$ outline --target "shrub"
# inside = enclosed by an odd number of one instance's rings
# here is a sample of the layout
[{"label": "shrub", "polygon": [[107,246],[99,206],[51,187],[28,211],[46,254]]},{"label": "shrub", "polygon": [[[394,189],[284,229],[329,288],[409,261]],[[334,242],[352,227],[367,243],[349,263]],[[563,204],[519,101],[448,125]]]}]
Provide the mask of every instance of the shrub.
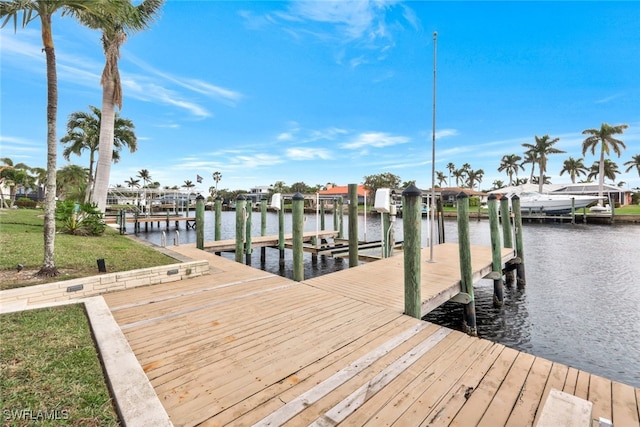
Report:
[{"label": "shrub", "polygon": [[103,220],[102,213],[98,210],[96,204],[86,203],[77,203],[71,200],[58,202],[56,210],[56,219],[61,222],[60,232],[68,234],[97,236],[103,234],[106,226]]},{"label": "shrub", "polygon": [[15,201],[15,205],[19,208],[27,208],[31,209],[36,208],[37,204],[37,202],[28,198],[24,197],[26,198],[20,198]]}]

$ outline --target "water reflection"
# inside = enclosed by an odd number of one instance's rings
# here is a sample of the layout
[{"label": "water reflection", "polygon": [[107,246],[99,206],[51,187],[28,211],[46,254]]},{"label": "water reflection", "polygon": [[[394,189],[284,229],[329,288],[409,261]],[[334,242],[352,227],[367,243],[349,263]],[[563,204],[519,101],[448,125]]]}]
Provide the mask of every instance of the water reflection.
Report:
[{"label": "water reflection", "polygon": [[[640,381],[640,323],[637,318],[640,313],[640,225],[615,225],[525,224],[523,228],[527,285],[523,292],[514,287],[505,289],[504,307],[493,308],[493,281],[480,281],[475,288],[477,320],[479,335],[511,347],[638,387]],[[285,251],[285,266],[280,266],[277,249],[266,248],[266,262],[260,262],[260,249],[254,250],[250,261],[254,267],[292,278],[292,251]],[[347,268],[348,261],[320,256],[315,264],[309,254],[305,253],[305,278]],[[462,317],[462,307],[449,302],[429,315],[427,319],[459,330]],[[471,244],[490,245],[490,232],[488,222],[470,221]],[[223,212],[222,239],[235,238],[235,212]],[[380,221],[378,216],[368,216],[366,240],[380,240]],[[205,212],[205,241],[213,240],[213,212]],[[448,242],[457,242],[456,220],[444,222]],[[267,234],[277,235],[277,215],[268,213]],[[147,233],[137,233],[140,237],[159,244],[161,234],[157,228]],[[180,243],[195,242],[195,231],[180,229]],[[305,232],[317,229],[315,215],[306,215]],[[253,214],[253,235],[260,235],[260,216]],[[428,246],[428,228],[425,218],[422,228],[422,245]],[[402,241],[402,222],[400,218],[395,225],[396,241]],[[364,218],[359,217],[359,238],[365,239]],[[333,230],[333,215],[326,215],[324,228]],[[291,218],[288,213],[285,217],[285,228],[291,231]],[[348,237],[348,220],[344,219],[344,235]],[[234,254],[224,254],[226,258],[234,259]]]}]

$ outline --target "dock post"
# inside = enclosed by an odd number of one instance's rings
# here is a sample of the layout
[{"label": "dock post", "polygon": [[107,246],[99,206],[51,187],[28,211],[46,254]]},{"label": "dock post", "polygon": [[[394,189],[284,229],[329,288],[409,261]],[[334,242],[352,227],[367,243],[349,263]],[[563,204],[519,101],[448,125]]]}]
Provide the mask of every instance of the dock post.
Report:
[{"label": "dock post", "polygon": [[493,300],[494,306],[498,307],[503,305],[503,283],[501,271],[502,266],[501,247],[498,213],[498,205],[497,196],[494,194],[490,194],[488,198],[488,208],[490,227],[492,254],[492,271],[495,277],[493,277],[494,291]]},{"label": "dock post", "polygon": [[325,205],[324,200],[320,200],[320,229],[323,231],[325,231]]},{"label": "dock post", "polygon": [[304,197],[301,193],[297,193],[293,196],[292,211],[293,256],[293,280],[299,282],[305,279],[304,278],[303,240],[304,216]]},{"label": "dock post", "polygon": [[477,336],[475,305],[472,274],[469,228],[469,198],[463,191],[457,195],[457,218],[461,281],[461,291],[467,294],[470,298],[470,302],[464,305],[464,329],[466,333],[473,336]]},{"label": "dock post", "polygon": [[571,199],[572,203],[571,208],[571,224],[574,225],[575,225],[575,197],[572,197]]},{"label": "dock post", "polygon": [[126,211],[125,209],[121,209],[120,228],[120,234],[126,234]]},{"label": "dock post", "polygon": [[420,319],[422,317],[421,308],[421,224],[422,220],[421,209],[421,191],[413,184],[407,187],[402,193],[403,199],[404,248],[404,314]]},{"label": "dock post", "polygon": [[382,258],[386,258],[391,256],[391,252],[392,244],[391,240],[389,237],[391,225],[390,214],[388,213],[381,213],[382,225],[382,230],[383,234],[381,244],[382,242]]},{"label": "dock post", "polygon": [[335,197],[333,200],[333,230],[337,232],[339,228],[338,225],[337,205],[337,200]]},{"label": "dock post", "polygon": [[440,196],[436,200],[437,219],[438,227],[438,240],[439,244],[445,243],[445,236],[444,219],[442,199]]},{"label": "dock post", "polygon": [[348,198],[349,196],[348,214],[349,230],[348,228],[349,242],[349,267],[353,267],[358,266],[358,191],[358,184],[348,184]]},{"label": "dock post", "polygon": [[[261,207],[261,236],[266,236],[267,209],[267,199],[263,196],[261,200],[260,209]],[[262,246],[261,249],[261,261],[263,264],[266,260],[266,247]]]},{"label": "dock post", "polygon": [[[218,195],[215,199],[215,205],[214,207],[215,211],[214,234],[214,240],[217,241],[221,240],[222,218],[222,198]],[[216,255],[221,255],[221,252],[215,252]]]},{"label": "dock post", "polygon": [[[513,248],[513,234],[511,226],[511,219],[509,207],[509,198],[503,196],[500,200],[500,215],[502,224],[503,234],[503,240],[504,248]],[[513,269],[506,269],[505,274],[505,282],[507,286],[512,286],[515,281],[515,275]]]},{"label": "dock post", "polygon": [[204,249],[204,202],[204,198],[200,193],[196,198],[196,217],[195,221],[196,233],[196,247],[201,250]]},{"label": "dock post", "polygon": [[235,256],[235,261],[241,263],[244,250],[244,241],[245,223],[244,225],[245,217],[245,203],[246,199],[244,195],[241,194],[236,197],[236,233]]},{"label": "dock post", "polygon": [[246,264],[251,266],[252,244],[252,202],[251,198],[246,200],[245,209],[245,244]]},{"label": "dock post", "polygon": [[169,230],[170,218],[170,213],[167,209],[166,214],[166,226],[165,228],[167,232]]},{"label": "dock post", "polygon": [[512,197],[512,205],[514,213],[514,217],[516,236],[516,250],[517,256],[520,260],[516,270],[518,288],[522,288],[526,285],[525,272],[525,260],[523,248],[522,218],[520,204],[520,198],[516,195]]},{"label": "dock post", "polygon": [[283,268],[285,264],[285,249],[284,216],[284,198],[281,197],[280,202],[280,208],[278,212],[279,236],[278,244],[279,252],[279,267]]},{"label": "dock post", "polygon": [[338,200],[339,210],[338,214],[339,230],[338,229],[339,234],[339,236],[338,234],[339,239],[344,239],[344,220],[343,201],[343,197],[339,196]]}]

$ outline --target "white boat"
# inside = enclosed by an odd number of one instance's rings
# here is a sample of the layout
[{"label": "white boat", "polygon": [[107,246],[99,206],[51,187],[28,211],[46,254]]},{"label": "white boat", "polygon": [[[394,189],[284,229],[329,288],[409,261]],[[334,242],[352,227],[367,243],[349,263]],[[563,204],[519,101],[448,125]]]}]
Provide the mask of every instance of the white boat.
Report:
[{"label": "white boat", "polygon": [[[536,192],[522,192],[517,194],[520,199],[520,207],[522,212],[533,212],[557,214],[570,212],[572,208],[579,209],[586,207],[603,199],[605,199],[597,196],[564,194],[543,194]],[[510,198],[515,194],[511,194],[506,196]]]}]

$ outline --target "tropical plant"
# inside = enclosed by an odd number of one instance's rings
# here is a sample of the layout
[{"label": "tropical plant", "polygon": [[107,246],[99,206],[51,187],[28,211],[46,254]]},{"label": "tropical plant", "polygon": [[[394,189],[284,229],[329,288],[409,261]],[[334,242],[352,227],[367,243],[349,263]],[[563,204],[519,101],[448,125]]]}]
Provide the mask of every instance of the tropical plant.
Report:
[{"label": "tropical plant", "polygon": [[436,178],[438,183],[437,186],[442,186],[443,182],[445,185],[447,182],[447,176],[441,171],[437,171],[436,174]]},{"label": "tropical plant", "polygon": [[40,277],[50,277],[59,275],[54,259],[55,237],[56,226],[55,222],[56,196],[56,163],[57,157],[56,124],[58,98],[57,89],[57,74],[51,16],[60,11],[63,15],[67,14],[76,15],[81,12],[87,16],[100,16],[106,13],[116,13],[119,9],[120,5],[118,1],[107,2],[99,0],[20,0],[6,1],[2,0],[0,4],[0,17],[3,21],[1,26],[4,27],[9,21],[13,21],[15,30],[17,30],[18,15],[22,15],[22,27],[25,27],[35,19],[40,18],[42,40],[46,61],[47,99],[47,172],[45,196],[44,229],[44,251],[43,264],[36,275]]},{"label": "tropical plant", "polygon": [[212,193],[212,197],[213,197],[217,196],[217,192],[218,184],[221,180],[222,179],[222,175],[221,172],[217,171],[212,174],[212,177],[215,183],[215,193],[216,194]]},{"label": "tropical plant", "polygon": [[61,224],[61,232],[68,234],[86,236],[97,236],[103,234],[106,226],[103,220],[102,213],[97,209],[95,205],[88,203],[79,203],[71,200],[58,202],[56,213],[56,218]]},{"label": "tropical plant", "polygon": [[522,145],[529,150],[532,150],[532,158],[534,155],[537,159],[539,174],[538,178],[539,192],[543,192],[543,184],[545,183],[544,174],[547,168],[547,159],[550,154],[555,154],[564,153],[566,152],[553,147],[553,145],[559,141],[559,138],[551,138],[548,134],[542,137],[535,136],[535,144],[530,144],[526,143]]},{"label": "tropical plant", "polygon": [[476,181],[477,182],[479,187],[481,182],[484,175],[484,173],[483,169],[474,170],[472,169],[467,172],[467,185],[468,183],[470,189],[474,191],[475,185]]},{"label": "tropical plant", "polygon": [[[0,196],[2,207],[8,206],[9,207],[13,206],[15,199],[16,192],[18,187],[28,187],[36,180],[27,173],[32,169],[30,167],[23,163],[14,164],[11,158],[1,158],[0,160],[3,164],[0,167]],[[5,186],[9,188],[9,202],[7,206],[3,192],[2,191],[2,186]]]},{"label": "tropical plant", "polygon": [[88,179],[88,169],[82,167],[74,164],[70,164],[62,168],[57,172],[56,193],[60,200],[71,200],[75,202],[83,201],[86,193],[86,187]]},{"label": "tropical plant", "polygon": [[142,30],[148,27],[155,18],[164,0],[145,0],[135,7],[130,1],[125,1],[118,13],[106,14],[100,19],[95,19],[94,15],[86,14],[80,15],[81,21],[90,28],[102,30],[102,42],[106,61],[101,78],[101,84],[103,88],[102,103],[102,116],[99,140],[99,154],[92,200],[97,204],[99,210],[105,212],[112,158],[114,135],[115,105],[122,110],[122,89],[118,66],[121,45],[125,42],[127,34]]},{"label": "tropical plant", "polygon": [[190,194],[192,188],[196,186],[195,185],[192,181],[188,180],[185,180],[183,185],[182,186],[184,189],[185,187]]},{"label": "tropical plant", "polygon": [[525,170],[521,163],[519,163],[523,158],[515,154],[510,154],[508,155],[504,155],[501,160],[501,163],[498,169],[498,172],[506,171],[509,178],[509,185],[512,185],[513,181],[513,175],[515,174],[517,180],[517,178],[519,169]]},{"label": "tropical plant", "polygon": [[576,177],[581,175],[585,175],[590,170],[583,164],[583,158],[575,159],[572,157],[570,157],[564,161],[562,170],[561,170],[559,175],[562,176],[566,171],[569,175],[572,183],[575,183]]},{"label": "tropical plant", "polygon": [[394,189],[399,187],[402,181],[401,181],[400,177],[396,175],[389,172],[384,172],[386,173],[365,176],[363,179],[364,183],[364,187],[368,190],[370,195],[371,193],[373,196],[378,188],[389,188]]},{"label": "tropical plant", "polygon": [[[525,164],[531,164],[531,170],[530,175],[528,180],[533,181],[535,170],[535,166],[538,160],[538,156],[534,149],[530,148],[524,152],[524,158],[522,164],[523,168]],[[529,144],[521,144],[524,146],[532,146]],[[518,180],[516,178],[516,183]],[[518,183],[514,185],[519,185]]]},{"label": "tropical plant", "polygon": [[640,154],[635,154],[637,155],[632,156],[632,160],[628,161],[624,163],[624,166],[627,166],[627,169],[625,169],[625,172],[630,172],[634,167],[638,173],[639,177],[640,175]]},{"label": "tropical plant", "polygon": [[448,187],[451,187],[451,178],[452,174],[456,169],[456,167],[454,163],[450,162],[446,165],[446,167],[449,173],[448,176]]},{"label": "tropical plant", "polygon": [[[601,167],[600,161],[595,161],[591,167],[587,177],[590,181],[593,177],[594,178],[598,177],[599,181],[600,182],[604,183],[604,178],[608,178],[612,181],[615,181],[616,177],[620,172],[617,164],[609,159],[605,159],[603,167]],[[603,192],[603,189],[599,188],[599,192]]]},{"label": "tropical plant", "polygon": [[[70,114],[67,123],[67,135],[62,138],[60,142],[67,145],[63,152],[63,156],[68,162],[72,153],[81,157],[83,151],[89,150],[89,170],[85,202],[90,201],[93,188],[93,183],[95,179],[95,173],[94,169],[95,157],[99,147],[99,138],[101,122],[101,111],[97,107],[89,105],[90,112],[84,112],[80,111]],[[127,146],[132,154],[137,150],[137,140],[134,130],[135,126],[131,120],[120,117],[118,113],[115,113],[114,126],[114,135],[112,159],[113,163],[117,163],[120,158],[120,151],[123,147]]]},{"label": "tropical plant", "polygon": [[502,188],[505,186],[503,181],[501,180],[494,180],[492,184],[492,188],[493,190]]},{"label": "tropical plant", "polygon": [[604,170],[606,166],[605,155],[609,156],[612,149],[620,158],[621,152],[621,148],[625,149],[626,147],[623,141],[614,138],[614,135],[622,134],[629,125],[623,124],[611,126],[606,123],[602,123],[600,129],[587,129],[582,132],[583,135],[590,135],[583,141],[582,150],[584,156],[588,150],[595,155],[596,149],[600,146],[600,151],[598,164],[600,168],[598,174],[598,194],[601,198],[603,194],[604,177],[608,176]]},{"label": "tropical plant", "polygon": [[464,179],[466,175],[466,173],[464,169],[457,169],[452,172],[456,182],[456,186],[459,187],[461,186],[461,182],[464,182]]}]

